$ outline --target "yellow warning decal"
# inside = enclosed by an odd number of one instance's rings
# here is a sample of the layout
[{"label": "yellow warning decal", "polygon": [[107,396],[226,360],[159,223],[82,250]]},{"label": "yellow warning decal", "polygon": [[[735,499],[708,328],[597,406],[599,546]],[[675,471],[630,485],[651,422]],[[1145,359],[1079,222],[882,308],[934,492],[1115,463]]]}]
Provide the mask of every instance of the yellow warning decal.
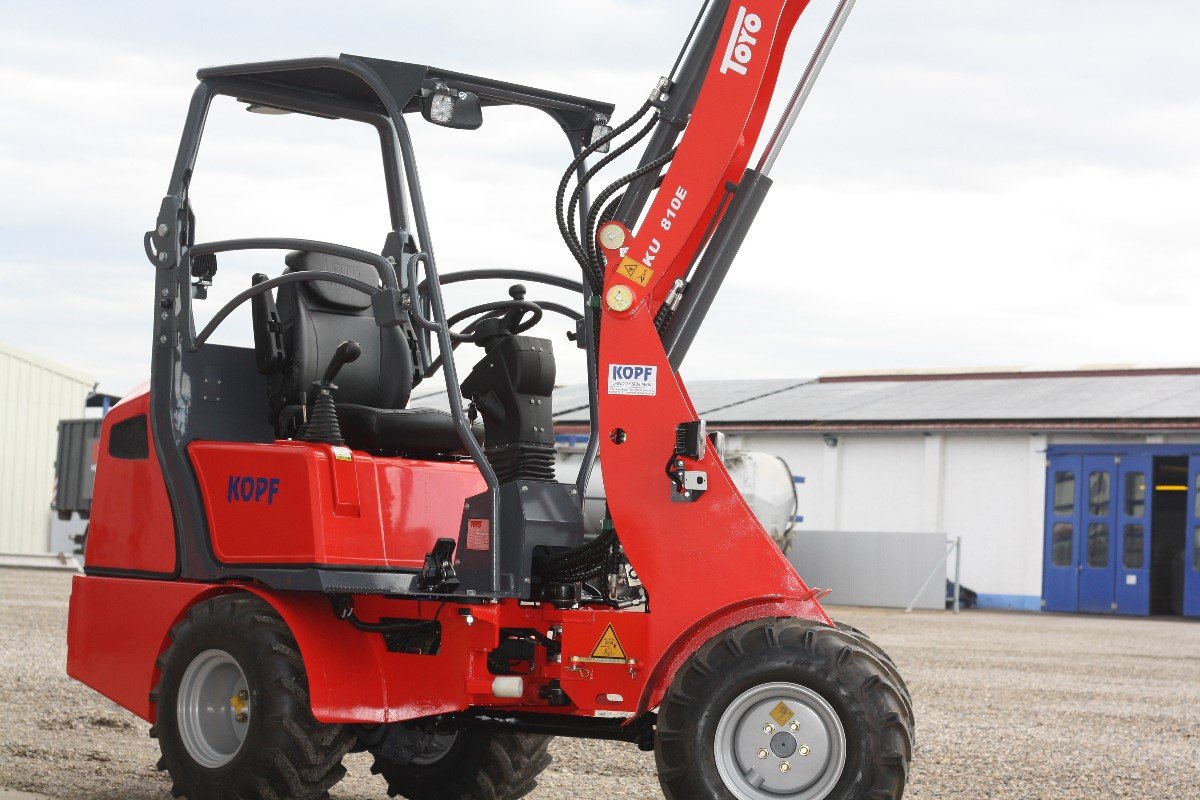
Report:
[{"label": "yellow warning decal", "polygon": [[768,713],[780,726],[786,725],[795,715],[793,711],[782,701]]},{"label": "yellow warning decal", "polygon": [[591,654],[591,658],[610,659],[622,661],[626,660],[627,656],[611,624],[610,623]]},{"label": "yellow warning decal", "polygon": [[625,257],[618,266],[617,272],[637,284],[643,287],[647,286],[654,274],[653,270],[635,259],[629,257]]}]

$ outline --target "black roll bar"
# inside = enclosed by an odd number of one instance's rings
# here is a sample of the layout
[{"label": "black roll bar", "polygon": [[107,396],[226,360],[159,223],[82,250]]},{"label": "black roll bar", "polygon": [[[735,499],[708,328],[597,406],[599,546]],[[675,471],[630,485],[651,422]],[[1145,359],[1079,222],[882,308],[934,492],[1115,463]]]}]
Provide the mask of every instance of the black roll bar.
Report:
[{"label": "black roll bar", "polygon": [[423,263],[431,289],[428,293],[433,319],[427,319],[414,304],[410,309],[410,316],[416,326],[436,334],[442,355],[442,368],[447,386],[447,397],[460,441],[470,453],[488,488],[490,512],[490,529],[493,533],[491,552],[491,582],[493,595],[501,595],[500,540],[494,533],[499,531],[499,482],[494,470],[476,439],[466,416],[458,390],[459,383],[456,366],[452,356],[454,348],[440,289],[440,283],[433,259],[428,253],[421,252],[407,258],[406,271],[409,286],[417,286],[417,265]]}]

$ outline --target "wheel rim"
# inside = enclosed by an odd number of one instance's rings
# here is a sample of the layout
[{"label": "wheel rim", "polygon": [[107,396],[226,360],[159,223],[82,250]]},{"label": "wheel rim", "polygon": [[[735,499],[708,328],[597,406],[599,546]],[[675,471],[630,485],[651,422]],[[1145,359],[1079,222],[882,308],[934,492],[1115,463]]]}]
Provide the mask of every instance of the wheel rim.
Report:
[{"label": "wheel rim", "polygon": [[181,680],[177,700],[177,724],[182,743],[189,756],[201,766],[214,769],[227,765],[239,753],[249,728],[251,709],[247,680],[238,662],[224,650],[212,649],[198,654],[187,667]]},{"label": "wheel rim", "polygon": [[453,732],[436,733],[428,740],[424,750],[412,759],[411,763],[423,766],[433,764],[445,757],[457,739],[458,733]]},{"label": "wheel rim", "polygon": [[810,689],[794,683],[776,682],[754,687],[733,700],[723,713],[717,725],[715,740],[716,766],[727,789],[740,800],[821,800],[831,793],[844,769],[847,750],[844,728],[835,710],[824,698]]}]

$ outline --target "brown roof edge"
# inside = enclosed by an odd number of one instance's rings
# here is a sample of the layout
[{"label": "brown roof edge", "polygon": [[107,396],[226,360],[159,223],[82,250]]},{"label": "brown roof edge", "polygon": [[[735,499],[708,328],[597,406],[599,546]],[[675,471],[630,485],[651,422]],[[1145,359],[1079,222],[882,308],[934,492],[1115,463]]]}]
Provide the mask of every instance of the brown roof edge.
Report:
[{"label": "brown roof edge", "polygon": [[1013,379],[1120,377],[1136,377],[1170,375],[1200,375],[1200,367],[1165,367],[1161,368],[1112,368],[1073,370],[972,372],[950,373],[906,373],[820,376],[816,379],[817,383],[900,382],[923,382]]}]

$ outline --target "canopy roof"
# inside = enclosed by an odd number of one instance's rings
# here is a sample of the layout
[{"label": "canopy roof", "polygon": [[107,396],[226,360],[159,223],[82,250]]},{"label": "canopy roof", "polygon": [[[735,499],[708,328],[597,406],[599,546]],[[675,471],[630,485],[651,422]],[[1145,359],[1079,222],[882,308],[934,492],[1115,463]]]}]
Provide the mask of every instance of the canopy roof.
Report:
[{"label": "canopy roof", "polygon": [[596,116],[610,117],[615,109],[612,104],[422,65],[343,54],[337,57],[320,57],[208,67],[198,71],[197,77],[213,86],[218,92],[293,111],[336,117],[366,113],[385,115],[420,111],[421,92],[431,90],[436,83],[443,83],[453,89],[478,94],[482,106],[521,105],[542,109],[554,117],[567,132],[590,132]]}]

